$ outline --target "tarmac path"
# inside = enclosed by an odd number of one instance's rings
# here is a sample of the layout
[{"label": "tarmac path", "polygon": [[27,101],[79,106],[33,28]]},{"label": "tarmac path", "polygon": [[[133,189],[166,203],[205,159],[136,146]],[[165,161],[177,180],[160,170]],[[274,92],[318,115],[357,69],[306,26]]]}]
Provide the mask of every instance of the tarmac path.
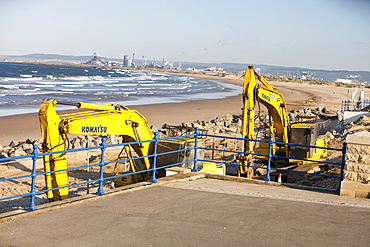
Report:
[{"label": "tarmac path", "polygon": [[21,218],[0,224],[0,246],[199,246],[370,246],[370,201],[366,199],[339,197],[335,195],[282,187],[260,185],[210,179],[200,179],[191,181],[172,183],[165,185],[153,186],[108,197],[102,197],[92,202],[73,205],[56,210]]}]

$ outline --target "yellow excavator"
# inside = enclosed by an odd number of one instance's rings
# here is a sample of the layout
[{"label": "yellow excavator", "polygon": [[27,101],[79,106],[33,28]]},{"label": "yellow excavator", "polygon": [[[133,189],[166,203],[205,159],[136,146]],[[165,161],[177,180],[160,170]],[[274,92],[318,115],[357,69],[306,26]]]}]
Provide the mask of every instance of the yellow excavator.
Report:
[{"label": "yellow excavator", "polygon": [[[62,171],[68,168],[66,155],[63,151],[68,150],[68,134],[83,135],[118,135],[123,136],[123,143],[142,142],[137,144],[125,145],[124,150],[129,161],[129,172],[135,172],[150,169],[154,158],[145,157],[154,153],[154,142],[148,142],[154,139],[154,133],[150,128],[145,117],[137,111],[117,104],[101,105],[78,102],[74,102],[58,101],[54,99],[45,99],[39,109],[39,116],[42,139],[42,150],[44,153],[49,152],[61,152],[61,153],[43,156],[45,172],[49,172],[45,176],[47,192],[47,196],[50,201],[62,200],[68,198],[68,179],[68,175],[67,171]],[[158,156],[157,167],[179,163],[183,163],[181,166],[188,168],[193,166],[193,162],[180,162],[191,160],[192,155],[189,151],[168,155],[164,155]],[[194,146],[194,139],[162,141],[162,151],[157,151],[157,153],[162,153],[174,150],[180,150]],[[142,173],[126,176],[118,180],[114,181],[120,185],[124,185],[149,180],[150,176],[150,172],[142,172]],[[56,110],[56,105],[63,105],[72,106],[86,110],[68,114],[59,115]],[[198,165],[200,172],[219,173],[221,169],[224,175],[224,166],[220,168],[217,164],[207,164],[203,167]],[[132,160],[133,156],[131,148],[135,151],[138,157],[144,157],[139,159]],[[160,174],[164,176],[163,169]]]},{"label": "yellow excavator", "polygon": [[[41,105],[39,111],[39,116],[42,138],[42,152],[53,152],[64,151],[68,149],[68,139],[67,134],[86,135],[122,135],[125,142],[135,142],[139,141],[152,140],[154,135],[147,123],[146,118],[136,111],[123,106],[114,104],[108,105],[98,105],[79,102],[73,102],[57,101],[54,99],[45,99]],[[55,171],[67,169],[67,161],[65,153],[43,156],[45,172],[53,172],[45,175],[46,185],[47,189],[59,188],[68,185],[68,175],[66,171],[56,172]],[[153,153],[153,142],[146,142],[132,145],[131,146],[139,156],[146,156]],[[150,168],[151,163],[150,159],[146,157],[135,161],[130,160],[130,166],[132,171],[145,170]],[[56,104],[73,106],[83,109],[89,109],[94,111],[84,111],[62,115],[58,115],[56,108]],[[60,200],[68,198],[68,188],[62,188],[46,192],[49,199]],[[134,180],[145,180],[149,179],[149,174],[142,172],[142,179],[136,176]],[[130,147],[126,144],[125,149],[128,158],[132,158]]]},{"label": "yellow excavator", "polygon": [[[287,106],[284,97],[276,88],[266,81],[264,77],[256,73],[253,66],[249,66],[245,72],[243,87],[242,127],[241,131],[244,138],[249,139],[244,142],[243,149],[247,154],[242,157],[242,161],[244,166],[240,166],[240,174],[246,174],[248,178],[253,176],[253,169],[251,169],[254,160],[266,160],[268,153],[268,143],[264,142],[260,142],[258,147],[256,147],[256,141],[248,141],[255,138],[255,127],[256,111],[256,107],[262,104],[267,108],[269,116],[268,130],[274,142],[291,143],[303,145],[315,146],[319,148],[278,144],[272,143],[272,156],[289,157],[285,162],[295,162],[300,163],[313,161],[321,158],[327,156],[327,149],[318,147],[328,147],[326,138],[318,139],[319,124],[306,122],[302,123],[297,123],[291,124],[288,117]],[[261,83],[257,85],[256,76]],[[311,161],[302,161],[297,159],[306,159]],[[266,141],[269,139],[263,139]]]}]

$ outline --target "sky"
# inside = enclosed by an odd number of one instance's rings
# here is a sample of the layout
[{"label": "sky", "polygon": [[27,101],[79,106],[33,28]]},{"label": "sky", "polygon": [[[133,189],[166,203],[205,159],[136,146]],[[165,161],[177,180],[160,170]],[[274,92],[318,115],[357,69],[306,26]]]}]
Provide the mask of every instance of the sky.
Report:
[{"label": "sky", "polygon": [[122,58],[124,54],[133,55],[137,58],[144,56],[149,59],[190,62],[221,63],[223,62],[261,64],[317,69],[370,71],[370,0],[207,0],[130,0],[0,0],[0,55],[23,55],[35,53],[90,56],[95,52],[101,57]]}]

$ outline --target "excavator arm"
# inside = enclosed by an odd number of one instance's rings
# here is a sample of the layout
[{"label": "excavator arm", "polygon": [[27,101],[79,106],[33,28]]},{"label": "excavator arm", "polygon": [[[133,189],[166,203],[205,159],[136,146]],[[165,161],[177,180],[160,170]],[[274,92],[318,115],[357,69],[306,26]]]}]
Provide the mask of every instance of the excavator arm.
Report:
[{"label": "excavator arm", "polygon": [[[57,101],[54,99],[45,99],[41,105],[39,111],[39,116],[42,138],[42,148],[43,152],[54,152],[67,150],[68,141],[67,134],[88,135],[122,135],[125,142],[134,142],[152,140],[154,136],[145,118],[138,112],[122,106],[113,104],[109,105],[101,105],[89,104],[81,102],[71,102]],[[48,198],[52,200],[60,200],[68,198],[68,188],[56,189],[68,185],[68,175],[66,171],[57,172],[61,170],[67,169],[67,164],[66,155],[63,153],[44,156],[44,166],[45,172],[52,172],[45,175],[46,186],[49,191],[47,193]],[[139,156],[147,156],[153,153],[153,142],[145,142],[138,144],[133,144],[132,147]],[[57,104],[73,106],[82,109],[88,109],[93,111],[84,111],[62,115],[57,115],[56,108]],[[150,159],[146,157],[137,162],[131,161],[130,164],[133,171],[145,170],[150,168]],[[125,152],[129,152],[128,147]]]},{"label": "excavator arm", "polygon": [[[269,129],[274,138],[274,141],[288,143],[288,136],[289,120],[287,116],[287,112],[286,103],[283,95],[279,92],[261,76],[256,73],[253,66],[249,66],[246,70],[244,79],[243,90],[243,105],[242,112],[243,110],[242,125],[242,134],[245,139],[255,139],[255,110],[257,104],[260,103],[264,105],[268,110],[270,119]],[[240,167],[240,173],[247,173],[248,167],[252,162],[252,154],[254,151],[255,142],[247,140],[244,144],[244,151],[248,153],[244,158],[242,162],[246,165]],[[282,146],[283,152],[287,153],[287,146],[283,147]],[[261,83],[257,85],[256,76]],[[272,117],[273,123],[270,122]]]}]

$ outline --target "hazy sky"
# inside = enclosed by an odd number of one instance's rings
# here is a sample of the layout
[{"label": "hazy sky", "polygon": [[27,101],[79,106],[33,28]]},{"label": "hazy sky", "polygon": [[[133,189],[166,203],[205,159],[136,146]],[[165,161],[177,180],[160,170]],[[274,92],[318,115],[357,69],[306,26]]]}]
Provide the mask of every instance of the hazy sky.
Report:
[{"label": "hazy sky", "polygon": [[140,58],[144,55],[149,59],[176,61],[205,62],[232,62],[304,67],[313,69],[370,70],[370,0],[203,0],[100,0],[0,0],[0,55],[21,55],[33,53],[44,53],[68,55],[92,55],[95,51],[99,56],[121,58],[125,54],[136,53],[136,58]]}]

